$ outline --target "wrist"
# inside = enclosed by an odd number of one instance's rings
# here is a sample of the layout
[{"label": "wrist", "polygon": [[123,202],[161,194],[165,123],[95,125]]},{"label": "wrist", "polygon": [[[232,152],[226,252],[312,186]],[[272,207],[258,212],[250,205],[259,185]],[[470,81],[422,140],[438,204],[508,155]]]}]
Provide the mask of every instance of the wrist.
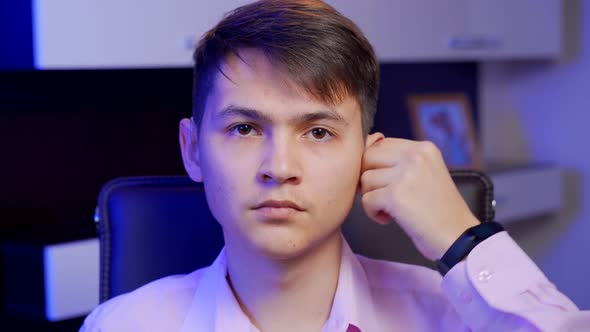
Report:
[{"label": "wrist", "polygon": [[443,234],[442,232],[438,234],[439,239],[438,244],[439,242],[437,253],[433,259],[433,260],[440,259],[460,237],[463,234],[469,229],[476,226],[482,224],[475,216],[471,215],[461,219],[461,222],[456,222],[453,227],[449,227]]},{"label": "wrist", "polygon": [[499,232],[504,231],[503,226],[496,222],[486,222],[469,228],[462,233],[453,243],[440,259],[436,261],[437,268],[443,276],[454,266],[461,261],[466,258],[473,248],[486,239]]}]

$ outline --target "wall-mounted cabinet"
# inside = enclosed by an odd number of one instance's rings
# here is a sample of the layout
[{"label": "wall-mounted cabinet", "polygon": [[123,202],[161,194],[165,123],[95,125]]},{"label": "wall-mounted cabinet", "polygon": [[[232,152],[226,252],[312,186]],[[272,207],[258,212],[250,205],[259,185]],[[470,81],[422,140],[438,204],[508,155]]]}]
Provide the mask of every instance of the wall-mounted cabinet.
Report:
[{"label": "wall-mounted cabinet", "polygon": [[[420,0],[327,0],[358,24],[373,44],[380,60],[398,62],[544,58],[554,58],[559,55],[561,46],[561,0],[478,0],[446,0],[442,1]],[[75,68],[183,67],[191,65],[191,51],[197,39],[220,19],[225,12],[251,1],[245,0],[227,0],[211,1],[177,0],[170,1],[142,0],[117,1],[113,0],[34,0],[33,13],[36,67],[42,69]]]},{"label": "wall-mounted cabinet", "polygon": [[505,224],[553,213],[558,213],[562,207],[563,187],[562,170],[558,167],[554,165],[535,165],[537,166],[504,167],[496,170],[490,169],[488,173],[492,180],[494,185],[494,195],[496,203],[496,212],[495,219],[499,222]]},{"label": "wall-mounted cabinet", "polygon": [[440,1],[424,0],[400,0],[364,1],[361,6],[356,0],[330,0],[343,14],[352,18],[361,28],[372,42],[380,59],[387,61],[440,61],[500,59],[553,58],[559,56],[561,47],[561,34],[562,4],[560,0],[444,0]]}]

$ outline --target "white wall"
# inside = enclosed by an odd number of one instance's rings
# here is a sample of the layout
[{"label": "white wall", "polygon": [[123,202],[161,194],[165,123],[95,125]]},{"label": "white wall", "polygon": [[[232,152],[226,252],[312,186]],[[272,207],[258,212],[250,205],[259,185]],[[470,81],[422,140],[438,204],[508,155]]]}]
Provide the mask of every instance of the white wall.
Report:
[{"label": "white wall", "polygon": [[480,67],[480,93],[483,149],[486,159],[501,160],[514,160],[535,162],[550,161],[558,164],[565,169],[565,207],[556,215],[521,222],[508,229],[515,238],[560,289],[583,309],[590,309],[590,197],[588,193],[590,186],[590,1],[569,0],[564,2],[565,7],[564,34],[564,55],[559,62],[541,62],[487,63]]}]

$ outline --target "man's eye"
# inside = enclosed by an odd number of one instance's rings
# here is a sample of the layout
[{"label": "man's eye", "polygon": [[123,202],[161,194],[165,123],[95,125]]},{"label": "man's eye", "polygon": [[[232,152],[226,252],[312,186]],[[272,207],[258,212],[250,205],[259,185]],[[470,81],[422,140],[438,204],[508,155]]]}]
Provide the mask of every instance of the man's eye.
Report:
[{"label": "man's eye", "polygon": [[256,133],[254,129],[252,125],[247,124],[239,124],[237,125],[232,127],[230,131],[235,134],[239,136],[250,136]]},{"label": "man's eye", "polygon": [[319,128],[314,128],[309,132],[308,133],[314,140],[321,141],[325,141],[330,139],[333,135],[331,132],[323,128],[317,127]]}]

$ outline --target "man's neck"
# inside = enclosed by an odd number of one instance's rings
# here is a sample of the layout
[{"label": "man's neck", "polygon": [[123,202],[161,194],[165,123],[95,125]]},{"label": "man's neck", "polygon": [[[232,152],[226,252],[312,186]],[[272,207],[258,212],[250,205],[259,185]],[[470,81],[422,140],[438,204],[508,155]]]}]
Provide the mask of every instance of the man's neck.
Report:
[{"label": "man's neck", "polygon": [[296,258],[276,261],[252,252],[244,248],[235,246],[226,246],[228,266],[228,281],[243,311],[254,325],[262,331],[320,331],[329,316],[337,286],[339,273],[342,247],[341,233],[337,231],[321,243]]}]

